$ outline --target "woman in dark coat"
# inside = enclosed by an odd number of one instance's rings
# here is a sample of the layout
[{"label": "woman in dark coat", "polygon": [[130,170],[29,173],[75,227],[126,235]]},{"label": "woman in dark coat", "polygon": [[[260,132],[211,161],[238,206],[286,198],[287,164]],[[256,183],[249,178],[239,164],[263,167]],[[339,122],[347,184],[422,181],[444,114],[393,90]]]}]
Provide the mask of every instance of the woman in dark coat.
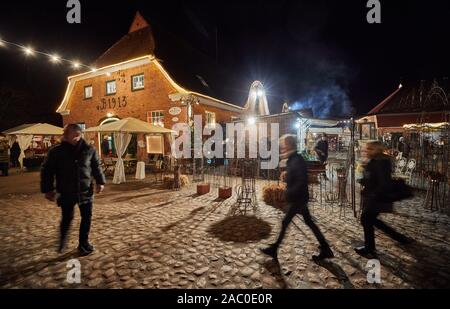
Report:
[{"label": "woman in dark coat", "polygon": [[15,141],[12,145],[10,149],[10,160],[12,164],[13,167],[19,167],[20,169],[20,163],[18,159],[19,159],[20,154],[21,150],[19,145],[17,141]]},{"label": "woman in dark coat", "polygon": [[391,162],[389,157],[383,154],[384,147],[381,142],[376,141],[374,142],[369,142],[366,147],[366,154],[369,161],[365,168],[363,178],[360,183],[364,186],[362,193],[363,208],[361,216],[361,223],[364,230],[365,246],[354,248],[359,255],[370,257],[376,256],[375,238],[374,231],[374,226],[381,230],[393,239],[401,243],[407,243],[411,240],[395,230],[376,217],[381,213],[386,212],[392,212],[392,202],[387,202],[384,200],[390,189],[392,189],[391,168]]}]

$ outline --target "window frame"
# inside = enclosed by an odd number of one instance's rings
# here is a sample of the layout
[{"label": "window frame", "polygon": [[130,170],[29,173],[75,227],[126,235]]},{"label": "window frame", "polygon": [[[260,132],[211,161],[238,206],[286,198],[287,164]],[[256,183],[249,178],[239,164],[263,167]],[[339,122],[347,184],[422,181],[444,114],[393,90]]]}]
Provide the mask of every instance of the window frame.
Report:
[{"label": "window frame", "polygon": [[[107,80],[105,83],[106,96],[113,95],[115,95],[117,92],[117,83],[115,79],[111,80]],[[115,86],[115,92],[113,93],[108,93],[108,84],[111,83],[114,82]]]},{"label": "window frame", "polygon": [[[214,112],[209,111],[205,110],[205,117],[206,115],[205,122],[205,126],[210,126],[214,127],[217,122],[216,117],[216,113]],[[208,120],[208,115],[214,115],[214,121],[213,123],[209,123]]]},{"label": "window frame", "polygon": [[[88,85],[84,86],[84,100],[87,100],[92,99],[93,95],[93,87],[91,83],[90,85]],[[89,97],[86,96],[86,90],[87,88],[91,88],[91,96]]]},{"label": "window frame", "polygon": [[[131,76],[131,91],[137,91],[144,90],[145,88],[145,77],[144,72],[132,75]],[[134,85],[134,78],[140,76],[142,76],[142,87],[138,88],[135,88]]]},{"label": "window frame", "polygon": [[[152,110],[147,112],[147,122],[151,123],[153,125],[160,125],[158,124],[154,124],[156,123],[152,120],[154,119],[153,114],[154,113],[158,112],[161,113],[161,116],[157,116],[161,118],[162,118],[162,122],[160,118],[160,120],[162,123],[162,127],[164,127],[164,110]],[[149,116],[150,114],[150,118]]]}]

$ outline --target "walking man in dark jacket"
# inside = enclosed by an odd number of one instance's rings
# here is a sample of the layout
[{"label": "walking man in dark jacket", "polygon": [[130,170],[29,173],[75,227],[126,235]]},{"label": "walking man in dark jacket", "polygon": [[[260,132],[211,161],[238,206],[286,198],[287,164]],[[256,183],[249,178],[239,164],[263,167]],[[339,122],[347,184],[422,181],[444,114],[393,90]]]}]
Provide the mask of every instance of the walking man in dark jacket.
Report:
[{"label": "walking man in dark jacket", "polygon": [[[100,193],[104,190],[105,178],[100,167],[99,158],[95,149],[82,138],[82,130],[77,124],[69,124],[64,129],[62,143],[51,148],[42,167],[41,174],[41,192],[45,194],[45,198],[51,201],[56,201],[62,212],[62,218],[60,226],[60,240],[58,252],[62,252],[65,246],[67,235],[73,216],[75,204],[78,204],[81,216],[81,221],[79,233],[79,243],[78,250],[83,254],[89,254],[94,251],[94,247],[89,243],[88,239],[91,223],[94,186],[91,178],[95,177],[96,187],[96,193]],[[56,178],[56,192],[54,184],[55,176]]]},{"label": "walking man in dark jacket", "polygon": [[278,248],[282,242],[288,226],[296,214],[302,214],[305,224],[312,230],[320,245],[320,253],[312,257],[314,261],[335,257],[329,246],[325,238],[318,227],[312,219],[307,204],[309,199],[307,170],[306,163],[301,155],[297,154],[297,141],[295,135],[283,135],[280,139],[281,158],[288,158],[287,163],[287,171],[286,182],[287,184],[286,199],[290,206],[282,222],[280,233],[276,242],[268,247],[261,250],[264,253],[276,259]]}]

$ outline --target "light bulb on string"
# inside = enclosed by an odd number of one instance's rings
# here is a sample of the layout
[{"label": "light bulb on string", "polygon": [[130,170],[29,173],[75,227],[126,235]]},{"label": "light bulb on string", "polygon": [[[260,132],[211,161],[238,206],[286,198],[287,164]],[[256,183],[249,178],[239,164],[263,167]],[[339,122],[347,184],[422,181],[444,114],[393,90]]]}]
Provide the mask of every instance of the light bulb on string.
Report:
[{"label": "light bulb on string", "polygon": [[97,68],[86,65],[78,61],[74,60],[72,61],[60,56],[56,54],[51,54],[42,51],[36,50],[29,46],[26,46],[12,42],[0,38],[0,47],[6,47],[10,45],[15,47],[22,51],[24,55],[28,57],[31,56],[42,55],[49,59],[54,64],[63,62],[68,63],[75,69],[79,69],[82,67],[86,68],[93,72],[97,72]]},{"label": "light bulb on string", "polygon": [[80,67],[80,63],[77,61],[73,61],[72,63],[72,67],[76,69],[78,69]]},{"label": "light bulb on string", "polygon": [[51,62],[55,63],[59,63],[61,60],[61,58],[56,54],[52,54],[54,55],[50,55],[50,58]]},{"label": "light bulb on string", "polygon": [[32,48],[28,47],[24,47],[24,48],[23,50],[26,56],[30,56],[34,54],[34,52]]}]

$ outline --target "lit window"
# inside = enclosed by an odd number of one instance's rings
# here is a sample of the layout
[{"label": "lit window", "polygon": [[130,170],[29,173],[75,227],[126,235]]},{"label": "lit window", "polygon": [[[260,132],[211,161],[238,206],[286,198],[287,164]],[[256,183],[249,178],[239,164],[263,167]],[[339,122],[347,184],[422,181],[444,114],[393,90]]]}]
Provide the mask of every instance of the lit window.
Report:
[{"label": "lit window", "polygon": [[116,92],[116,81],[114,80],[110,81],[107,81],[106,84],[106,93],[107,95],[111,94],[115,94]]},{"label": "lit window", "polygon": [[138,74],[140,75],[136,75],[132,76],[132,90],[135,90],[144,89],[144,74]]},{"label": "lit window", "polygon": [[164,127],[164,116],[162,111],[150,111],[152,112],[147,112],[147,122],[151,123],[151,124],[159,126]]},{"label": "lit window", "polygon": [[206,112],[206,125],[209,125],[214,126],[216,122],[215,113],[206,111],[205,114]]},{"label": "lit window", "polygon": [[93,90],[91,85],[87,86],[85,86],[84,89],[84,98],[87,99],[92,98]]}]

